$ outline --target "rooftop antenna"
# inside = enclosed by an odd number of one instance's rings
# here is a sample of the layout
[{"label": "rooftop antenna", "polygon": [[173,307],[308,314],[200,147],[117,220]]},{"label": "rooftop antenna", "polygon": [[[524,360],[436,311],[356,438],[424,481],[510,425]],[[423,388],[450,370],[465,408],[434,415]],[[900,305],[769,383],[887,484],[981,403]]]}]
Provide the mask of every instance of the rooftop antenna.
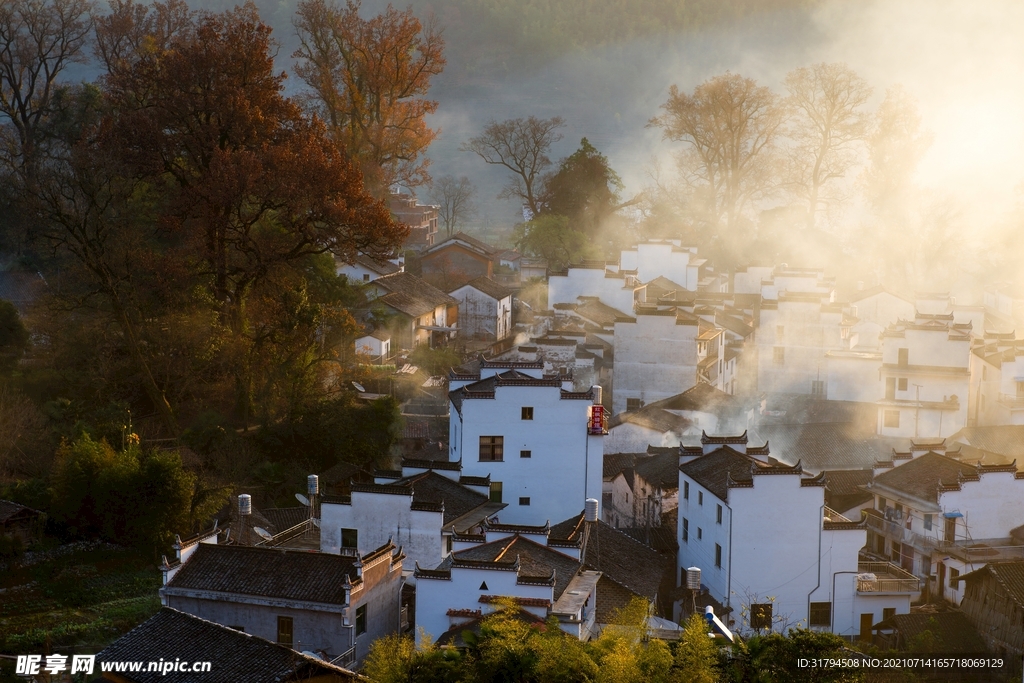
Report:
[{"label": "rooftop antenna", "polygon": [[252,512],[251,496],[248,494],[241,494],[238,498],[238,509],[240,525],[239,544],[246,545],[248,538],[248,528],[249,518]]}]

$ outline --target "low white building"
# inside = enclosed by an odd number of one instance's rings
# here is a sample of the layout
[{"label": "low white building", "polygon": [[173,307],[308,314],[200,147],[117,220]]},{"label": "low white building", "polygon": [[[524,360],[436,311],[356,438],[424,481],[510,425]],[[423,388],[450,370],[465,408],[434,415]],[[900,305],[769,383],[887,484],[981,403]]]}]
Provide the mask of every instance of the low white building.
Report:
[{"label": "low white building", "polygon": [[[859,290],[850,297],[851,313],[860,320],[872,323],[882,329],[902,319],[911,319],[915,313],[914,302],[906,297],[891,291],[882,286],[877,286]],[[877,339],[862,339],[861,343],[870,346],[877,346]]]},{"label": "low white building", "polygon": [[1011,540],[1012,531],[1024,524],[1024,475],[1018,474],[1014,464],[984,466],[967,463],[950,456],[959,456],[959,451],[947,450],[943,439],[931,439],[913,443],[909,452],[895,453],[892,461],[880,463],[867,490],[874,496],[874,508],[866,518],[869,530],[868,549],[879,557],[887,557],[921,578],[927,578],[929,594],[959,605],[964,585],[958,581],[960,575],[978,569],[989,561],[1024,558],[1024,549]]},{"label": "low white building", "polygon": [[325,497],[320,504],[321,523],[320,548],[322,553],[351,555],[362,554],[389,541],[399,544],[408,558],[407,565],[436,566],[451,552],[453,536],[458,533],[473,533],[486,521],[499,513],[506,505],[489,501],[489,480],[462,477],[458,463],[410,460],[406,459],[400,472],[378,472],[374,484],[352,483],[350,497]]},{"label": "low white building", "polygon": [[612,407],[614,414],[636,410],[647,404],[676,395],[700,383],[708,383],[721,390],[724,370],[725,337],[721,328],[679,308],[659,308],[652,306],[639,306],[636,311],[636,318],[617,320],[614,326],[615,351],[613,365],[614,390]]},{"label": "low white building", "polygon": [[881,376],[884,393],[878,403],[878,433],[882,435],[920,438],[949,436],[966,426],[970,386],[971,324],[957,324],[951,314],[932,314],[918,313],[913,321],[900,321],[888,327],[883,334]]},{"label": "low white building", "polygon": [[695,566],[701,569],[701,581],[712,597],[729,610],[739,632],[772,630],[780,632],[799,626],[831,631],[840,635],[870,637],[871,626],[881,620],[886,611],[909,612],[911,598],[920,592],[917,579],[889,563],[863,564],[857,558],[866,536],[863,523],[850,521],[824,506],[825,477],[805,477],[799,464],[787,467],[770,459],[767,447],[746,448],[746,435],[739,437],[702,437],[702,454],[680,465],[677,541],[679,545],[677,586],[685,586],[685,569]]},{"label": "low white building", "polygon": [[548,278],[548,306],[553,307],[557,304],[576,304],[581,296],[596,297],[609,306],[626,313],[632,312],[635,302],[645,300],[645,287],[635,274],[611,271],[603,261],[570,266],[564,273],[551,273]]},{"label": "low white building", "polygon": [[661,277],[678,284],[687,290],[696,291],[700,280],[700,270],[707,260],[697,258],[697,248],[684,246],[680,240],[651,240],[621,251],[619,265],[621,271],[634,271],[641,282],[648,283]]},{"label": "low white building", "polygon": [[375,259],[359,253],[349,263],[336,259],[336,274],[340,276],[344,275],[350,282],[358,284],[372,281],[384,276],[402,272],[405,268],[389,261]]},{"label": "low white building", "polygon": [[383,329],[375,329],[366,334],[355,339],[355,353],[373,360],[385,360],[391,357],[391,333]]},{"label": "low white building", "polygon": [[512,333],[512,319],[513,297],[511,290],[486,277],[479,277],[466,284],[449,291],[449,295],[458,301],[460,331],[464,338],[488,340],[503,340]]},{"label": "low white building", "polygon": [[481,361],[477,370],[469,374],[452,373],[449,379],[450,399],[449,460],[461,463],[463,476],[490,478],[491,501],[509,503],[499,516],[503,522],[521,524],[543,524],[551,520],[565,519],[579,510],[579,500],[600,497],[604,439],[607,427],[600,386],[581,392],[572,390],[572,378],[544,377],[542,363]]}]

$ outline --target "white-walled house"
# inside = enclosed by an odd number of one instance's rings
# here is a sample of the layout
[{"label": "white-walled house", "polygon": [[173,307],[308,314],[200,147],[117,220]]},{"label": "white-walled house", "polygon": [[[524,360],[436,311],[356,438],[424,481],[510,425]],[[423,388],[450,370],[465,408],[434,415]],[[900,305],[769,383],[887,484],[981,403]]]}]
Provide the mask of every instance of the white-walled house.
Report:
[{"label": "white-walled house", "polygon": [[503,340],[512,333],[512,291],[486,277],[479,277],[463,285],[448,292],[458,302],[460,331],[464,338],[491,340]]},{"label": "white-walled house", "polygon": [[410,273],[399,272],[372,280],[367,286],[367,296],[372,300],[371,305],[381,305],[395,316],[390,324],[392,348],[410,349],[425,343],[433,347],[442,345],[455,336],[457,327],[458,313],[458,301]]},{"label": "white-walled house", "polygon": [[685,586],[685,568],[700,567],[701,579],[711,596],[730,611],[740,633],[766,629],[784,632],[795,625],[831,631],[839,635],[869,637],[871,626],[881,620],[885,610],[909,612],[911,598],[919,591],[917,579],[888,563],[860,564],[858,554],[865,541],[864,523],[850,521],[824,506],[825,477],[805,477],[799,464],[791,467],[770,460],[767,447],[747,448],[745,434],[740,437],[702,437],[703,454],[680,465],[677,541],[679,545],[677,586]]},{"label": "white-walled house", "polygon": [[340,259],[336,259],[336,275],[343,275],[351,282],[357,284],[370,282],[384,276],[402,272],[404,268],[389,261],[375,259],[359,253],[349,262],[345,262]]},{"label": "white-walled house", "polygon": [[399,544],[408,559],[407,565],[436,566],[451,552],[452,538],[459,533],[475,533],[485,521],[500,513],[506,504],[490,502],[488,480],[462,477],[457,463],[412,460],[406,459],[400,472],[378,472],[374,484],[352,483],[350,497],[324,497],[320,506],[320,550],[324,553],[349,555],[362,554],[389,541]]},{"label": "white-walled house", "polygon": [[614,414],[638,409],[647,404],[676,395],[700,383],[708,383],[720,389],[723,378],[725,349],[723,330],[712,323],[679,308],[659,308],[652,306],[638,306],[635,318],[618,320],[614,324],[615,351],[613,365],[614,390],[612,408]]},{"label": "white-walled house", "polygon": [[164,605],[298,650],[322,653],[327,662],[338,659],[340,664],[350,666],[363,661],[373,640],[399,631],[403,554],[394,544],[388,543],[360,556],[345,556],[274,548],[200,543],[159,592]]},{"label": "white-walled house", "polygon": [[[851,313],[860,320],[870,322],[883,329],[902,319],[911,319],[915,313],[914,302],[906,297],[891,291],[882,286],[876,286],[870,288],[859,290],[850,297]],[[877,346],[877,340],[866,339],[861,342],[871,346]]]},{"label": "white-walled house", "polygon": [[971,325],[954,323],[953,314],[930,314],[918,313],[913,321],[900,321],[888,327],[883,334],[881,376],[884,393],[878,403],[878,431],[879,435],[920,438],[949,436],[966,426],[970,385]]},{"label": "white-walled house", "polygon": [[382,361],[391,357],[391,333],[383,329],[375,329],[355,339],[354,345],[356,354],[368,357],[372,359],[379,359]]},{"label": "white-walled house", "polygon": [[596,297],[606,304],[620,311],[631,314],[636,301],[645,301],[645,287],[635,274],[611,271],[603,261],[568,266],[566,272],[550,274],[548,278],[548,306],[553,307],[557,304],[576,304],[581,296]]},{"label": "white-walled house", "polygon": [[960,453],[946,450],[944,440],[928,440],[922,443],[913,443],[909,452],[894,454],[894,460],[879,464],[867,490],[874,496],[874,507],[866,517],[869,530],[868,549],[877,556],[889,558],[917,576],[929,579],[928,592],[958,605],[963,596],[959,575],[978,569],[987,562],[1007,558],[1018,559],[1024,555],[1024,548],[1011,541],[1011,531],[1024,524],[1024,475],[1018,474],[1014,464],[985,466],[970,464],[949,456]]},{"label": "white-walled house", "polygon": [[696,247],[683,246],[680,240],[671,240],[655,241],[651,240],[621,251],[619,265],[622,271],[634,271],[641,282],[648,283],[660,277],[666,278],[687,290],[695,291],[699,288],[700,268],[704,261],[696,257],[697,251]]},{"label": "white-walled house", "polygon": [[555,615],[561,629],[581,640],[589,640],[595,628],[597,589],[600,572],[585,570],[580,559],[580,543],[567,541],[560,547],[548,547],[549,525],[531,528],[497,528],[487,535],[457,539],[455,551],[438,567],[429,570],[417,565],[415,576],[417,581],[416,630],[433,642],[448,632],[493,611],[501,598],[511,598],[524,610],[540,619]]},{"label": "white-walled house", "polygon": [[976,344],[970,358],[970,390],[968,423],[977,426],[1024,425],[1024,340],[1014,339],[1014,333],[986,333],[983,341]]},{"label": "white-walled house", "polygon": [[826,353],[845,348],[843,306],[831,301],[829,294],[820,292],[786,292],[777,292],[775,299],[763,298],[760,314],[760,322],[756,335],[758,366],[757,387],[759,391],[820,395],[825,396],[829,373]]},{"label": "white-walled house", "polygon": [[461,463],[463,476],[490,477],[491,501],[509,503],[499,516],[502,522],[520,524],[539,524],[567,518],[578,511],[582,500],[600,497],[602,476],[603,442],[607,427],[599,386],[583,392],[572,391],[572,378],[544,377],[542,362],[500,362],[481,359],[477,370],[470,374],[451,374],[449,378],[450,399],[449,460]]}]

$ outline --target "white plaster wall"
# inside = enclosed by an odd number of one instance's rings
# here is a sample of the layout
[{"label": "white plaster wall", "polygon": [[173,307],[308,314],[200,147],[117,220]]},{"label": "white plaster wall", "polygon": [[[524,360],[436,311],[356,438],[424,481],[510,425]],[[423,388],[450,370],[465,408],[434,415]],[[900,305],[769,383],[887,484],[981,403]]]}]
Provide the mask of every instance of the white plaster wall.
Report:
[{"label": "white plaster wall", "polygon": [[[811,394],[813,380],[828,382],[828,370],[824,354],[829,350],[837,350],[843,347],[840,328],[841,315],[831,312],[823,312],[819,303],[798,301],[779,301],[777,309],[766,308],[762,310],[756,341],[758,365],[758,391]],[[774,362],[774,347],[784,347],[784,361],[780,366]],[[778,329],[780,325],[783,329],[781,336]]]},{"label": "white plaster wall", "polygon": [[[499,515],[500,520],[507,523],[532,524],[556,523],[580,513],[587,497],[600,498],[603,460],[603,436],[592,436],[587,433],[590,400],[562,399],[560,388],[552,386],[504,386],[496,388],[495,399],[468,399],[463,401],[461,416],[457,410],[451,410],[452,460],[462,460],[464,476],[490,476],[492,482],[502,482],[503,501],[509,504]],[[479,436],[504,436],[504,460],[500,462],[479,461]],[[534,420],[521,420],[521,408],[533,407]],[[519,505],[519,497],[530,497],[530,506]],[[531,452],[531,458],[521,458],[523,449]]]},{"label": "white plaster wall", "polygon": [[[452,621],[447,615],[448,609],[459,609],[482,610],[485,614],[494,610],[496,605],[479,603],[480,595],[495,595],[528,598],[542,598],[553,602],[553,588],[549,586],[523,585],[516,584],[517,574],[513,571],[478,569],[452,568],[450,580],[421,578],[417,583],[415,620],[417,635],[421,628],[429,637],[429,642],[433,642],[451,627]],[[546,617],[547,609],[526,607],[528,611],[535,613],[542,618]],[[488,584],[486,589],[481,588],[482,583]]]},{"label": "white plaster wall", "polygon": [[1024,525],[1024,479],[1015,479],[1013,472],[990,472],[981,475],[980,482],[962,482],[961,490],[939,493],[939,504],[944,513],[958,511],[964,514],[964,519],[958,519],[958,540],[1006,538],[1014,527]]},{"label": "white plaster wall", "polygon": [[422,568],[432,569],[438,566],[444,558],[446,547],[441,531],[443,524],[442,513],[410,510],[412,496],[371,493],[356,491],[352,493],[352,504],[321,503],[321,553],[340,554],[341,528],[353,528],[358,530],[358,549],[361,556],[385,545],[390,537],[396,545],[402,546],[406,555],[405,566],[411,570],[417,561]]},{"label": "white plaster wall", "polygon": [[632,286],[627,287],[624,279],[619,277],[606,277],[604,268],[570,268],[566,275],[551,275],[548,281],[548,307],[561,303],[576,304],[579,296],[596,296],[604,303],[628,315],[632,313],[634,305],[634,290]]},{"label": "white plaster wall", "polygon": [[681,393],[696,385],[698,360],[696,337],[698,330],[697,325],[678,325],[674,315],[638,315],[635,322],[615,322],[615,353],[613,365],[615,388],[613,399],[613,414],[625,412],[628,398],[641,399],[646,404]]},{"label": "white plaster wall", "polygon": [[695,278],[688,277],[688,268],[692,255],[689,250],[670,243],[642,243],[632,250],[623,250],[620,259],[622,270],[637,270],[637,276],[643,282],[647,283],[659,277],[664,277],[692,291],[696,291],[697,285]]},{"label": "white plaster wall", "polygon": [[880,292],[852,303],[856,307],[855,315],[863,321],[870,322],[883,328],[901,319],[906,320],[913,320],[915,313],[914,304],[887,292]]},{"label": "white plaster wall", "polygon": [[[343,275],[351,282],[358,284],[365,282],[369,282],[381,277],[381,275],[359,264],[350,264],[342,263],[337,266],[336,275]],[[364,279],[365,275],[369,278]]]},{"label": "white plaster wall", "polygon": [[[715,598],[724,604],[730,604],[728,598],[730,588],[729,575],[730,554],[732,547],[730,543],[730,530],[739,521],[729,506],[695,481],[680,472],[679,485],[677,535],[679,550],[676,582],[680,586],[683,573],[679,570],[695,566],[702,570],[701,581]],[[715,544],[722,546],[722,567],[715,567]],[[683,519],[688,520],[688,540],[683,541]],[[723,517],[721,525],[717,521],[717,505],[722,505]],[[689,482],[689,497],[684,499],[683,494],[685,482]]]},{"label": "white plaster wall", "polygon": [[773,267],[769,266],[752,266],[736,272],[733,278],[733,287],[732,291],[735,293],[761,293],[762,289],[762,281],[771,279],[772,275]]},{"label": "white plaster wall", "polygon": [[885,394],[880,379],[880,369],[881,359],[878,357],[839,355],[826,356],[828,373],[827,398],[833,400],[868,402],[875,402]]}]

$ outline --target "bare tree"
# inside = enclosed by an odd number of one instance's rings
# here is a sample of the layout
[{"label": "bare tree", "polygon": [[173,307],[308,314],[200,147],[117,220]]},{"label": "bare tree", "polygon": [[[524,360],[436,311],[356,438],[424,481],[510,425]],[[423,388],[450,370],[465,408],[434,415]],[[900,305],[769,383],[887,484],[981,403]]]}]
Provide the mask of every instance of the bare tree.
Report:
[{"label": "bare tree", "polygon": [[809,67],[798,68],[786,76],[785,85],[789,94],[786,103],[793,115],[790,136],[795,143],[789,155],[788,182],[792,192],[807,203],[807,228],[814,229],[819,211],[840,198],[832,182],[844,177],[857,160],[857,146],[867,134],[870,116],[863,109],[872,92],[868,83],[844,64],[819,63]]},{"label": "bare tree", "polygon": [[723,227],[734,237],[740,225],[743,209],[772,188],[771,163],[776,139],[783,121],[783,112],[776,95],[766,87],[758,86],[754,80],[729,73],[707,80],[695,88],[692,95],[671,87],[669,100],[663,105],[664,115],[651,119],[648,125],[660,127],[666,139],[685,143],[687,147],[680,157],[680,169],[690,194],[691,210],[696,210],[698,220],[708,223],[716,239]]},{"label": "bare tree", "polygon": [[445,175],[433,181],[430,194],[431,199],[439,208],[439,217],[445,229],[447,236],[452,236],[465,221],[476,213],[476,207],[473,199],[476,192],[476,188],[466,175],[457,179],[452,175]]},{"label": "bare tree", "polygon": [[39,140],[39,129],[46,117],[51,114],[60,75],[72,63],[85,61],[84,47],[91,29],[90,12],[93,6],[89,0],[4,0],[0,5],[0,114],[11,122],[9,127],[0,128],[4,161],[23,172],[31,173]]},{"label": "bare tree", "polygon": [[565,125],[562,118],[541,119],[531,116],[527,118],[510,119],[502,122],[491,121],[480,136],[474,137],[460,147],[461,151],[470,151],[476,153],[488,164],[503,166],[512,172],[512,177],[498,196],[503,199],[514,198],[520,199],[534,216],[540,213],[539,197],[541,179],[544,171],[552,164],[547,155],[552,145],[563,138],[557,130]]}]

